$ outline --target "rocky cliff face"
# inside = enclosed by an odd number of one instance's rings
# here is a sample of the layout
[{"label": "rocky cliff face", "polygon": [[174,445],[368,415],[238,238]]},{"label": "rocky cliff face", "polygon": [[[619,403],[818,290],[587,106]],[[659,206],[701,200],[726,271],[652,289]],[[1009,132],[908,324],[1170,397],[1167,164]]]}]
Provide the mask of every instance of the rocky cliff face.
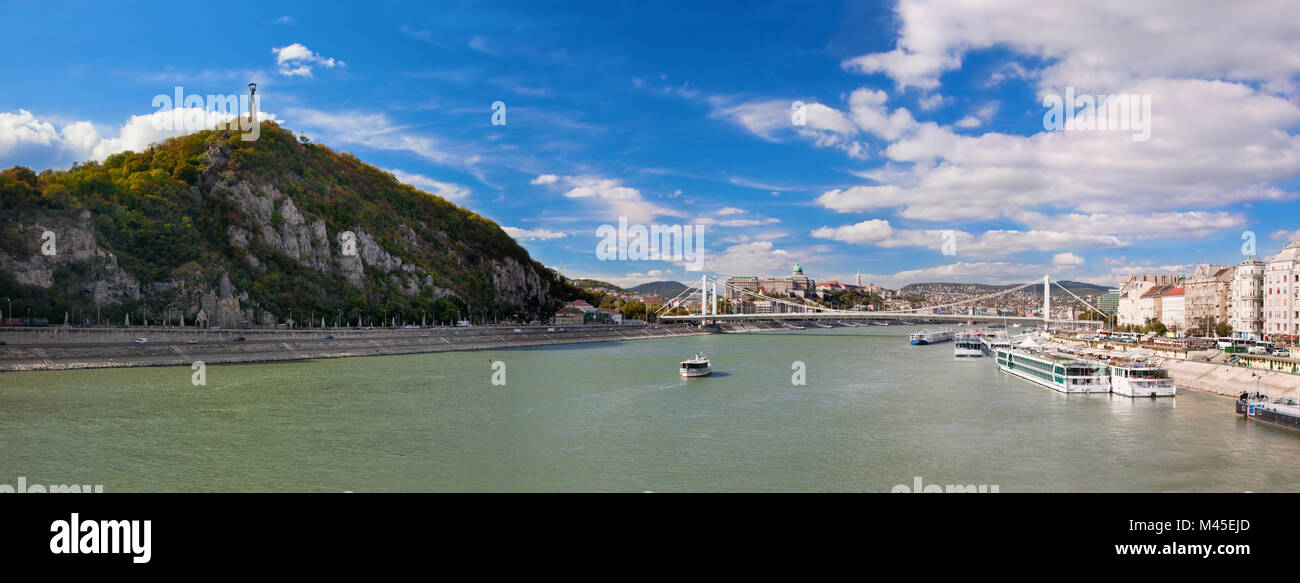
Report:
[{"label": "rocky cliff face", "polygon": [[[87,293],[97,304],[114,305],[137,300],[151,319],[168,319],[226,327],[274,324],[288,319],[284,304],[312,304],[310,294],[364,298],[363,310],[377,303],[392,303],[402,297],[427,302],[444,299],[455,304],[457,315],[481,314],[484,304],[529,319],[543,317],[561,304],[552,294],[551,274],[538,269],[521,250],[508,254],[495,253],[472,240],[459,239],[417,217],[389,211],[378,224],[356,219],[344,223],[321,202],[336,193],[307,191],[291,176],[248,171],[246,159],[240,159],[227,139],[211,139],[204,145],[198,174],[177,198],[201,212],[219,213],[220,240],[204,242],[205,251],[159,277],[157,269],[143,274],[137,260],[134,272],[119,265],[113,246],[96,223],[96,214],[117,209],[66,211],[46,208],[0,218],[0,227],[18,231],[25,247],[0,249],[0,269],[11,272],[19,285],[40,289],[58,288],[57,273],[69,273],[76,293]],[[374,214],[399,186],[388,178],[383,196],[359,192],[360,206]],[[255,282],[289,280],[290,292],[271,297]],[[41,254],[39,244],[45,231],[53,231],[58,251],[52,255]],[[316,325],[322,314],[359,309],[354,305],[316,311]],[[475,218],[470,212],[439,202],[460,215]],[[412,197],[434,197],[411,190]],[[299,313],[293,316],[302,323],[307,315]],[[309,155],[340,156],[327,151]]]},{"label": "rocky cliff face", "polygon": [[94,303],[101,305],[115,305],[127,300],[139,300],[141,292],[139,281],[119,266],[113,253],[99,246],[90,211],[80,212],[61,215],[39,212],[29,212],[10,217],[3,223],[19,234],[25,245],[22,251],[0,250],[0,269],[11,273],[19,284],[40,288],[50,288],[55,284],[55,271],[65,267],[72,277],[72,287],[90,295]]}]

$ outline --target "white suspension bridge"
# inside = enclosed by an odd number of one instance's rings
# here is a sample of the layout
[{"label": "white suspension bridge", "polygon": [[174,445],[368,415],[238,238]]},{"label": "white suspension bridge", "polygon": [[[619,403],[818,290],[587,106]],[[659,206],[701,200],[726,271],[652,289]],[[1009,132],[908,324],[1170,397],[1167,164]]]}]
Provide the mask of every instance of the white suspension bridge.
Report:
[{"label": "white suspension bridge", "polygon": [[[946,304],[901,310],[878,311],[841,310],[792,299],[776,298],[703,275],[698,287],[691,286],[664,304],[656,314],[661,320],[680,321],[700,320],[702,324],[710,322],[766,320],[785,321],[812,320],[902,320],[955,321],[962,322],[987,321],[1043,324],[1058,327],[1101,326],[1102,320],[1051,319],[1051,285],[1055,285],[1093,312],[1104,313],[1054,280],[1047,274],[1042,279],[1023,283],[1007,289]],[[938,310],[975,304],[1013,293],[1035,285],[1043,285],[1043,317],[1008,316],[968,313],[933,313]],[[759,301],[771,302],[772,306],[782,305],[786,311],[769,313],[717,313],[719,284],[723,289],[725,296],[747,297]],[[679,304],[678,300],[688,298],[696,293],[700,295],[701,313],[678,315],[664,315],[671,307]]]}]

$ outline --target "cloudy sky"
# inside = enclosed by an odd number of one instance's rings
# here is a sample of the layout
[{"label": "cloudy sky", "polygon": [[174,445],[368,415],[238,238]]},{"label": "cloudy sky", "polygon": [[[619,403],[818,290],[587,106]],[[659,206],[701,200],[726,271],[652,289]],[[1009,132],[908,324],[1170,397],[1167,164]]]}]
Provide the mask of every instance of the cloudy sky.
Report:
[{"label": "cloudy sky", "polygon": [[[170,134],[151,125],[155,95],[240,93],[249,81],[259,82],[262,110],[288,128],[356,155],[407,182],[497,221],[538,259],[572,277],[594,277],[621,284],[699,277],[678,261],[598,261],[596,228],[626,218],[633,224],[703,225],[706,272],[783,275],[798,261],[814,279],[866,280],[890,286],[923,281],[1023,282],[1043,275],[1108,284],[1133,271],[1182,271],[1197,263],[1235,264],[1242,259],[1243,232],[1253,232],[1258,255],[1268,255],[1299,235],[1300,141],[1300,27],[1293,1],[1098,1],[1070,13],[1037,0],[891,2],[579,3],[498,2],[320,3],[171,3],[163,10],[133,3],[0,2],[10,26],[0,41],[0,167],[59,168],[145,145]],[[1046,129],[1044,100],[1071,95],[1114,96],[1104,103],[1149,103],[1148,137],[1099,114],[1095,128]],[[504,125],[492,124],[496,101],[504,103]]]}]

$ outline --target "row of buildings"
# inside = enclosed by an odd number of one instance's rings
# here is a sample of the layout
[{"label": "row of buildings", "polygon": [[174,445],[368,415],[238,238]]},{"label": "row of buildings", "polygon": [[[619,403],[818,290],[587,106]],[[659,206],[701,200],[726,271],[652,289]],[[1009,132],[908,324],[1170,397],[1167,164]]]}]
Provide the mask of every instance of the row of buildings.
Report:
[{"label": "row of buildings", "polygon": [[860,273],[853,284],[834,281],[818,282],[805,275],[801,265],[796,263],[789,277],[764,277],[749,275],[737,275],[728,278],[725,283],[725,297],[733,313],[780,313],[801,311],[803,308],[756,298],[755,294],[780,299],[786,299],[801,305],[804,300],[822,299],[829,293],[855,291],[874,293],[886,298],[892,297],[892,291],[873,284],[863,285]]},{"label": "row of buildings", "polygon": [[1120,288],[1100,297],[1098,309],[1116,314],[1117,325],[1142,325],[1158,320],[1177,333],[1195,328],[1210,331],[1218,324],[1227,322],[1238,336],[1294,343],[1300,334],[1300,243],[1292,242],[1267,261],[1252,257],[1234,266],[1199,265],[1191,276],[1135,274],[1121,282]]},{"label": "row of buildings", "polygon": [[[576,300],[567,303],[552,317],[550,323],[554,325],[569,326],[577,326],[587,324],[615,324],[620,325],[624,323],[623,314],[617,310],[606,308],[598,308],[583,300]],[[636,324],[644,324],[644,320],[637,320]],[[629,324],[635,323],[629,320]]]}]

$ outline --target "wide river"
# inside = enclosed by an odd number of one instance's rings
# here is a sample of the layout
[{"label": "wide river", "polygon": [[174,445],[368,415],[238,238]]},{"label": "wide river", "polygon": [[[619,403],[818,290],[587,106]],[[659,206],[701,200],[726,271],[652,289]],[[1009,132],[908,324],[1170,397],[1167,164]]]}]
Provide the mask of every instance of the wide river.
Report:
[{"label": "wide river", "polygon": [[[1149,400],[1097,395],[1068,397],[998,371],[989,358],[956,361],[952,344],[909,346],[904,326],[717,335],[538,348],[207,367],[205,386],[194,386],[190,367],[146,368],[0,374],[0,484],[103,484],[105,492],[157,491],[852,491],[887,492],[900,483],[997,485],[1000,491],[1295,491],[1300,481],[1300,434],[1251,423],[1233,414],[1233,400],[1188,390],[1175,399]],[[698,351],[710,355],[716,372],[709,378],[682,380],[676,364]],[[505,362],[503,385],[492,384],[494,369],[489,360]],[[792,384],[796,360],[804,364],[806,385]]]}]

